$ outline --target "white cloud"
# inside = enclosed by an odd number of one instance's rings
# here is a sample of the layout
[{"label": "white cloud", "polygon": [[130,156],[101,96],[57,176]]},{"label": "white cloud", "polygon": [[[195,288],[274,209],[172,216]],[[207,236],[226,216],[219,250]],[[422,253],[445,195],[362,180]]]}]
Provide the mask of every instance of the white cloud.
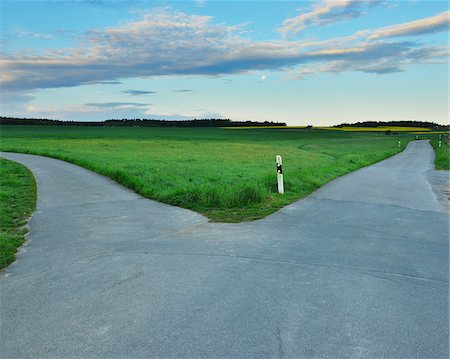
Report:
[{"label": "white cloud", "polygon": [[195,4],[200,7],[202,7],[206,5],[206,0],[194,0]]},{"label": "white cloud", "polygon": [[[393,48],[384,48],[385,52],[391,54],[388,56],[381,56],[368,62],[363,56],[356,56],[356,58],[344,58],[329,62],[322,62],[314,64],[310,64],[303,66],[292,74],[292,73],[285,79],[294,80],[301,79],[309,75],[317,73],[325,73],[336,74],[344,72],[350,72],[355,71],[368,73],[383,74],[393,73],[402,71],[405,67],[419,62],[438,63],[443,63],[447,61],[449,54],[447,47],[429,47],[422,49],[406,48],[402,49],[398,44],[394,44]],[[384,45],[371,45],[373,49],[367,48],[363,51],[374,51],[377,52],[381,51],[379,47],[384,47]]]},{"label": "white cloud", "polygon": [[446,11],[434,16],[405,23],[386,27],[373,31],[369,31],[368,39],[376,39],[392,37],[409,36],[428,34],[437,32],[446,31],[449,29],[450,21],[450,11]]},{"label": "white cloud", "polygon": [[19,30],[15,32],[14,35],[20,38],[31,38],[45,40],[55,39],[55,34],[47,33],[41,33],[26,31]]},{"label": "white cloud", "polygon": [[316,2],[311,11],[300,14],[292,18],[286,19],[279,31],[284,34],[293,33],[299,33],[307,28],[324,25],[360,16],[364,14],[367,7],[382,3],[381,1],[375,0],[321,0],[323,1]]},{"label": "white cloud", "polygon": [[[384,28],[360,31],[350,36],[321,41],[310,42],[286,40],[274,41],[251,41],[240,34],[241,27],[214,23],[211,17],[159,10],[145,14],[138,20],[102,30],[92,30],[86,33],[84,40],[75,47],[56,51],[48,51],[38,54],[15,54],[4,57],[0,62],[0,82],[3,90],[15,91],[40,88],[65,87],[96,83],[114,83],[123,78],[158,76],[163,75],[218,75],[277,69],[290,69],[300,67],[300,77],[313,72],[322,71],[326,72],[359,71],[381,73],[400,71],[410,64],[442,61],[446,59],[446,48],[427,47],[411,41],[383,41],[398,36],[421,35],[446,29],[445,13],[431,17]],[[350,6],[351,1],[338,1],[340,5]]]},{"label": "white cloud", "polygon": [[101,103],[86,103],[85,106],[92,108],[109,109],[114,110],[135,109],[147,108],[150,104],[146,103],[126,102],[103,102]]}]

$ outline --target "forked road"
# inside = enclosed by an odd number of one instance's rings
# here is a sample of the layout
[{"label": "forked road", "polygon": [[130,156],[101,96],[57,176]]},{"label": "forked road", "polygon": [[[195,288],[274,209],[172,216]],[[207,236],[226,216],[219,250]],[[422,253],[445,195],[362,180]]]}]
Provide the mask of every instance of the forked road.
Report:
[{"label": "forked road", "polygon": [[216,224],[193,212],[144,199],[110,180],[74,165],[45,157],[3,153],[4,157],[24,164],[33,171],[38,183],[38,208],[30,223],[29,241],[13,264],[1,276],[1,358],[380,358],[448,358],[448,275],[449,219],[427,180],[433,166],[433,150],[426,141],[415,141],[401,154],[333,181],[304,200],[297,202],[262,220],[238,224]]}]

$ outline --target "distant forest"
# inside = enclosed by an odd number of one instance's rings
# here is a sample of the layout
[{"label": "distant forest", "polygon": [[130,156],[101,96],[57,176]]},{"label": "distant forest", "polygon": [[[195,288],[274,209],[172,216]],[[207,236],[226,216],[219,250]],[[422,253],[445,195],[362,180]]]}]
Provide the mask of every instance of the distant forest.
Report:
[{"label": "distant forest", "polygon": [[204,119],[182,120],[177,121],[171,120],[139,119],[114,119],[98,122],[66,121],[46,119],[24,118],[0,117],[0,125],[43,125],[50,126],[54,125],[63,126],[92,126],[103,127],[107,126],[134,127],[223,127],[262,126],[286,126],[286,123],[278,122],[271,122],[267,121],[263,122],[249,121],[233,121],[229,119]]},{"label": "distant forest", "polygon": [[368,121],[364,122],[359,122],[350,124],[348,123],[344,123],[333,127],[366,127],[371,128],[369,127],[389,126],[412,127],[420,127],[429,128],[435,130],[449,130],[449,125],[442,125],[431,122],[415,121],[393,121],[385,122]]},{"label": "distant forest", "polygon": [[[6,117],[0,116],[0,125],[38,125],[77,126],[92,126],[103,127],[107,126],[128,127],[218,127],[267,126],[288,126],[283,122],[266,121],[262,122],[252,121],[233,121],[229,119],[204,119],[182,120],[167,120],[145,119],[111,119],[104,121],[91,121],[87,122],[79,121],[65,121],[48,119],[34,118],[22,118]],[[333,127],[369,127],[390,126],[413,127],[422,127],[429,128],[433,130],[449,130],[449,125],[441,125],[433,122],[413,121],[391,121],[387,122],[367,121],[366,122],[348,123],[343,123]],[[308,126],[308,128],[313,128],[313,126]]]}]

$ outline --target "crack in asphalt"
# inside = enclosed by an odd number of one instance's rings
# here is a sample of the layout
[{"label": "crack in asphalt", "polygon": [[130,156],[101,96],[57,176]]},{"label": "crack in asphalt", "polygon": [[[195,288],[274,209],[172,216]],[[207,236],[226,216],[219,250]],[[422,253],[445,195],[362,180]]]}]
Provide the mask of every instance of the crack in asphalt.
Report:
[{"label": "crack in asphalt", "polygon": [[275,339],[276,337],[278,359],[283,359],[285,355],[283,345],[283,340],[279,326],[276,326],[275,331]]}]

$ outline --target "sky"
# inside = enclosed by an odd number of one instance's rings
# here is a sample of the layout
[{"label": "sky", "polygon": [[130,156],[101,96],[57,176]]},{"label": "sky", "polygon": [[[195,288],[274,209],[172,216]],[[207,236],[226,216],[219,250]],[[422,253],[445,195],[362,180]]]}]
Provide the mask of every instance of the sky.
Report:
[{"label": "sky", "polygon": [[412,120],[448,124],[449,44],[449,5],[447,1],[324,0],[320,1],[105,1],[97,0],[75,1],[17,1],[1,1],[0,66],[0,116],[49,118],[62,120],[95,121],[117,118],[187,119],[198,118],[226,118],[241,120],[285,122],[289,125],[332,125],[346,122]]}]

